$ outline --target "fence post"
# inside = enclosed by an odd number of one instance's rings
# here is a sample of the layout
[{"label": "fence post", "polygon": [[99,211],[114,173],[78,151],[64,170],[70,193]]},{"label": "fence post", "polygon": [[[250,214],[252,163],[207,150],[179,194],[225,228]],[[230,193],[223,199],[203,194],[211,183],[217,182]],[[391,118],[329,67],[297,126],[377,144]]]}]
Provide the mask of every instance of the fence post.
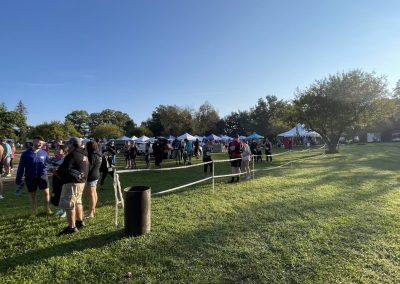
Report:
[{"label": "fence post", "polygon": [[213,160],[212,162],[212,183],[213,195],[215,192],[215,164]]},{"label": "fence post", "polygon": [[253,180],[255,177],[255,164],[254,157],[252,154],[252,161],[253,175]]}]

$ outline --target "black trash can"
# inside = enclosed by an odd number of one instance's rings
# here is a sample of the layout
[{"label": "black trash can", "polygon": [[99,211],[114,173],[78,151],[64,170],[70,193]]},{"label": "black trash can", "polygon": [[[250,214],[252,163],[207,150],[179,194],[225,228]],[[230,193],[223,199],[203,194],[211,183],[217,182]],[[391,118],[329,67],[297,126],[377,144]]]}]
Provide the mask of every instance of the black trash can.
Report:
[{"label": "black trash can", "polygon": [[132,186],[124,189],[124,205],[125,227],[125,236],[138,236],[143,235],[150,232],[151,224],[151,188],[146,186]]}]

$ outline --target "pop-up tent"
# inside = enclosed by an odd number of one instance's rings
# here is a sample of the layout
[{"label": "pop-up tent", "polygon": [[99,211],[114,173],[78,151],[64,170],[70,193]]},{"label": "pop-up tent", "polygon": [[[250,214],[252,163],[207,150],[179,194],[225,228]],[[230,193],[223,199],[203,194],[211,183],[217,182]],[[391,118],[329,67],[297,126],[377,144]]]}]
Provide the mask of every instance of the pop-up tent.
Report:
[{"label": "pop-up tent", "polygon": [[320,137],[320,136],[317,132],[313,131],[310,131],[306,130],[302,124],[298,123],[294,128],[290,129],[290,130],[280,134],[278,134],[278,137]]},{"label": "pop-up tent", "polygon": [[132,139],[130,140],[136,141],[134,140],[139,139],[135,136],[134,136],[130,138]]},{"label": "pop-up tent", "polygon": [[221,140],[221,138],[213,134],[211,134],[205,138],[208,140],[213,141],[217,141]]},{"label": "pop-up tent", "polygon": [[139,143],[143,143],[148,141],[150,139],[146,136],[144,135],[136,139],[136,142]]},{"label": "pop-up tent", "polygon": [[128,141],[132,140],[132,138],[125,136],[121,136],[123,137],[119,137],[119,138],[115,140],[119,140]]},{"label": "pop-up tent", "polygon": [[246,137],[248,138],[246,139],[262,139],[265,137],[263,136],[262,136],[254,132],[250,135]]},{"label": "pop-up tent", "polygon": [[178,140],[186,140],[184,139],[190,140],[192,141],[196,139],[196,138],[188,133],[186,133],[178,137]]}]

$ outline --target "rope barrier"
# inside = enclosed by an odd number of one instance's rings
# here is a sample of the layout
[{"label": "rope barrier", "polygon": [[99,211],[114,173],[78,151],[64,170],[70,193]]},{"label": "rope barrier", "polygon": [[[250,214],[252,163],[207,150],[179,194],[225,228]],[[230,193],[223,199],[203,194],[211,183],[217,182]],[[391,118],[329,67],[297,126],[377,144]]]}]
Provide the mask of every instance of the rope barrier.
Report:
[{"label": "rope barrier", "polygon": [[[197,184],[210,180],[212,180],[212,188],[213,194],[215,191],[215,179],[218,178],[232,177],[239,176],[245,174],[245,172],[234,173],[230,174],[220,175],[215,175],[215,165],[218,163],[230,162],[241,159],[243,158],[236,158],[234,159],[229,159],[212,161],[204,162],[197,164],[178,167],[165,168],[153,169],[134,169],[120,170],[115,172],[113,182],[115,194],[115,225],[118,226],[118,209],[120,204],[123,209],[124,207],[124,201],[121,189],[121,186],[119,178],[119,174],[139,172],[144,172],[155,171],[159,172],[164,171],[168,171],[185,169],[202,166],[209,164],[212,164],[212,176],[208,177],[186,184],[182,185],[169,189],[159,192],[151,194],[154,195],[160,195],[168,193]],[[261,169],[255,169],[255,158],[262,155],[251,155],[252,163],[252,168],[250,171],[252,174],[254,180],[255,176],[255,172],[262,171],[268,171],[276,169],[282,168],[293,163],[298,162],[304,160],[313,159],[320,156],[325,154],[311,156],[310,157],[295,159],[291,159],[287,162],[278,166]],[[282,155],[291,154],[290,156],[291,158],[293,154],[300,153],[307,151],[309,152],[324,149],[324,145],[323,147],[315,149],[308,149],[297,151],[291,151],[291,150],[267,156],[278,156]]]}]

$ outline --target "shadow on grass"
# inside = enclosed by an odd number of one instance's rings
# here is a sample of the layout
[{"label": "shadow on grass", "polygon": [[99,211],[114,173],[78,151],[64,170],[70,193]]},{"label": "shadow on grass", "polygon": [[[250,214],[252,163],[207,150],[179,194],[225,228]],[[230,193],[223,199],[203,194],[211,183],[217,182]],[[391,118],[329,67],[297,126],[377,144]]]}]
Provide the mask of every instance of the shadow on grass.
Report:
[{"label": "shadow on grass", "polygon": [[[0,273],[5,273],[9,270],[18,265],[27,265],[42,261],[52,257],[65,256],[74,252],[75,251],[81,251],[85,249],[96,248],[100,248],[120,239],[124,237],[123,229],[99,235],[92,236],[88,238],[82,239],[78,239],[70,242],[57,245],[41,249],[30,251],[26,253],[20,254],[16,256],[4,259],[0,261]],[[69,236],[60,236],[60,238],[64,238]]]}]

